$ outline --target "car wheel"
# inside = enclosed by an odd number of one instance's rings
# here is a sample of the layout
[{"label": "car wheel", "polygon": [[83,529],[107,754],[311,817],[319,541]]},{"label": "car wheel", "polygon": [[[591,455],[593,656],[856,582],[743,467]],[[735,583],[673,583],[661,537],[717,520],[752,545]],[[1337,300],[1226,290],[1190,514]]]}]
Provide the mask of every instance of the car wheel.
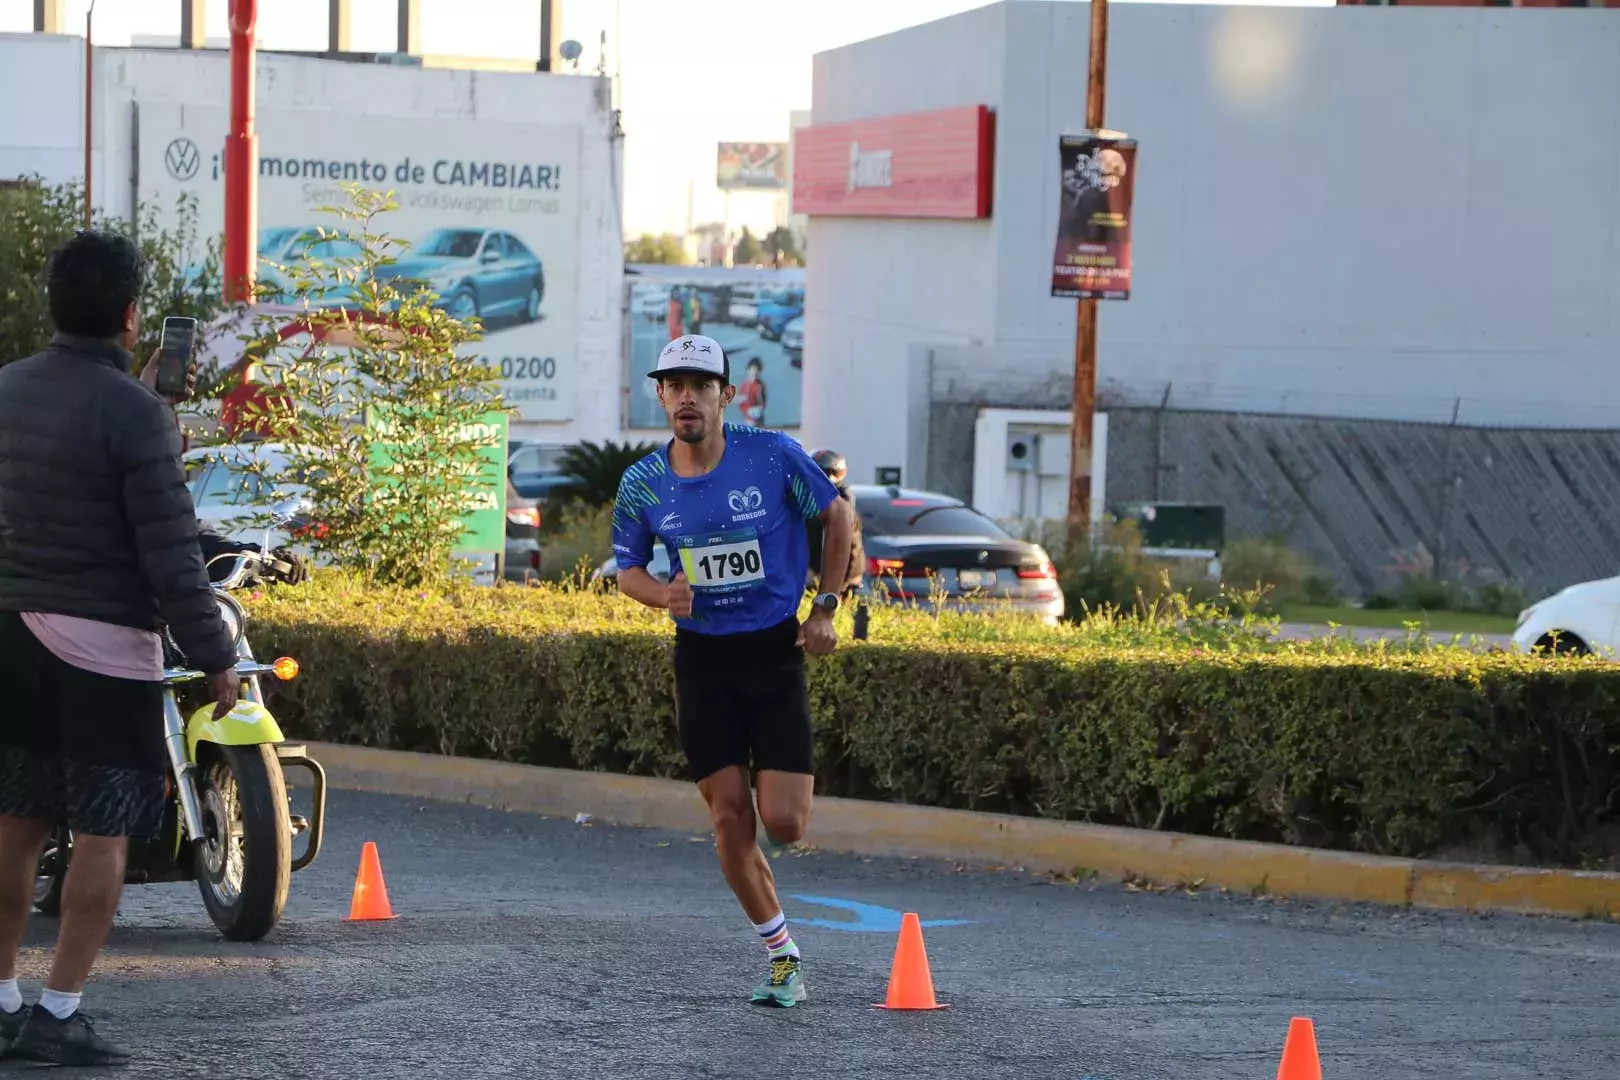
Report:
[{"label": "car wheel", "polygon": [[458,320],[465,320],[479,317],[480,313],[477,298],[471,286],[464,286],[454,294],[449,306],[449,313]]},{"label": "car wheel", "polygon": [[1551,631],[1536,641],[1534,648],[1538,651],[1543,651],[1560,656],[1582,656],[1591,654],[1592,650],[1579,636],[1561,631]]},{"label": "car wheel", "polygon": [[539,285],[535,284],[531,288],[528,295],[525,312],[525,318],[527,322],[534,322],[539,319],[542,296],[542,291]]}]

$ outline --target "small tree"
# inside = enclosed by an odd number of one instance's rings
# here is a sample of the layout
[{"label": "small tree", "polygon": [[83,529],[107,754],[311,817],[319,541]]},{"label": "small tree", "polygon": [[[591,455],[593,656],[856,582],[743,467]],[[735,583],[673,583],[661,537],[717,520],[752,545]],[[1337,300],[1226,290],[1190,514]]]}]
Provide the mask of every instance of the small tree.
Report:
[{"label": "small tree", "polygon": [[762,242],[763,249],[775,267],[790,266],[802,266],[804,262],[796,234],[788,227],[780,226],[769,233]]},{"label": "small tree", "polygon": [[733,262],[740,266],[751,266],[761,261],[762,249],[758,239],[754,237],[748,226],[744,226],[733,250]]},{"label": "small tree", "polygon": [[557,489],[556,494],[565,499],[573,499],[591,507],[600,507],[614,503],[624,473],[632,465],[656,449],[656,443],[619,444],[611,439],[599,444],[589,441],[583,441],[567,448],[559,461],[559,469],[568,479],[568,484]]},{"label": "small tree", "polygon": [[[0,187],[0,366],[42,350],[52,334],[44,283],[45,264],[50,253],[82,227],[84,202],[81,183],[50,185],[31,179]],[[196,196],[182,195],[176,201],[176,224],[172,229],[161,227],[157,205],[140,203],[133,221],[95,212],[93,225],[128,236],[138,244],[147,265],[147,278],[138,304],[142,314],[140,339],[136,349],[137,372],[155,352],[164,316],[191,316],[207,327],[224,309],[219,235],[204,233],[199,225]],[[211,365],[199,374],[199,393],[208,397],[219,387],[221,372]]]},{"label": "small tree", "polygon": [[626,245],[626,261],[632,263],[666,265],[685,265],[687,261],[685,250],[680,238],[667,232],[656,237],[649,233],[643,233],[640,237]]},{"label": "small tree", "polygon": [[[461,355],[458,348],[482,335],[480,326],[451,317],[425,287],[406,292],[391,270],[404,243],[383,235],[376,219],[398,206],[391,196],[346,184],[350,205],[320,208],[336,220],[337,228],[320,228],[318,239],[340,237],[354,243],[360,254],[330,261],[308,258],[280,268],[294,302],[304,308],[296,319],[301,334],[283,338],[286,316],[262,316],[246,347],[284,403],[263,413],[278,455],[257,454],[246,469],[272,490],[304,489],[313,505],[311,539],[317,552],[337,565],[382,583],[416,586],[445,578],[476,478],[487,466],[487,451],[501,442],[499,430],[485,422],[501,409],[497,372],[480,357]],[[344,295],[343,306],[320,307],[318,299]]]}]

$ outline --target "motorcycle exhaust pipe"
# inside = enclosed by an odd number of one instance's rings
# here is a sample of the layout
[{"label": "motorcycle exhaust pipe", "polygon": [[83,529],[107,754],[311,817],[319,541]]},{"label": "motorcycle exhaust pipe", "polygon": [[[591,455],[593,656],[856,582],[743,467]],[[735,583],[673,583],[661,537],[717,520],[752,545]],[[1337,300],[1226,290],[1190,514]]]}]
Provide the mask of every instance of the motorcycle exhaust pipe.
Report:
[{"label": "motorcycle exhaust pipe", "polygon": [[196,766],[189,760],[186,747],[185,723],[174,695],[171,691],[164,697],[165,744],[175,777],[177,794],[184,826],[190,842],[196,843],[204,839],[204,835],[200,801],[195,782]]}]

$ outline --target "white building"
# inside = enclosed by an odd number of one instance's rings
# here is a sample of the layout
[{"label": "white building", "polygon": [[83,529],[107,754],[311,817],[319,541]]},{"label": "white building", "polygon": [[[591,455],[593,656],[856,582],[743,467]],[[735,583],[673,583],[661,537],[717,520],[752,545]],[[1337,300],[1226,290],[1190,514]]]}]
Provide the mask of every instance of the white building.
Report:
[{"label": "white building", "polygon": [[[1101,304],[1099,400],[1200,410],[1502,425],[1620,428],[1620,21],[1575,11],[1477,8],[1256,8],[1125,3],[1111,8],[1107,126],[1140,139],[1133,223],[1133,297]],[[812,134],[828,126],[974,105],[993,109],[993,203],[987,217],[910,218],[898,193],[875,216],[811,213],[806,304],[805,439],[842,448],[861,482],[882,466],[904,466],[906,482],[967,494],[991,513],[1013,515],[1016,484],[1004,464],[1007,415],[980,415],[989,406],[1047,412],[1012,418],[1062,441],[1072,384],[1075,302],[1049,296],[1059,199],[1058,136],[1084,129],[1089,4],[1005,2],[815,56]],[[863,136],[855,155],[899,176],[908,150]],[[827,183],[858,187],[851,156],[827,154]],[[1046,516],[1062,516],[1062,497],[1046,500]],[[976,429],[993,445],[972,446]]]},{"label": "white building", "polygon": [[[366,186],[398,190],[402,209],[380,223],[414,241],[438,228],[484,236],[478,251],[458,269],[437,265],[445,283],[461,271],[490,332],[478,348],[508,369],[507,392],[525,411],[511,433],[555,443],[616,437],[621,428],[622,342],[621,150],[606,80],[596,77],[370,64],[261,52],[257,77],[261,248],[273,227],[321,225],[313,207],[341,197],[337,182],[359,174]],[[127,216],[137,198],[169,206],[177,193],[197,194],[204,227],[222,231],[222,187],[217,168],[229,98],[229,54],[211,50],[96,48],[94,75],[93,194],[98,207]],[[0,179],[36,173],[52,182],[83,175],[83,39],[59,34],[0,35],[0,100],[8,102],[0,135]],[[544,270],[543,281],[499,291],[479,272],[510,269],[522,258]],[[474,266],[497,249],[508,259]]]}]

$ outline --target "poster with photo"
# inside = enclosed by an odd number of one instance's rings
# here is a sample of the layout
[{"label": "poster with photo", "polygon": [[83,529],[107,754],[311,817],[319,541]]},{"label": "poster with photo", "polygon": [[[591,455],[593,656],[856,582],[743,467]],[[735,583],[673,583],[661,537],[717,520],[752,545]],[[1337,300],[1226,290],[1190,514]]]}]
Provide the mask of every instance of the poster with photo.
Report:
[{"label": "poster with photo", "polygon": [[669,422],[658,401],[655,382],[645,376],[655,368],[659,352],[668,341],[688,333],[712,337],[725,350],[738,393],[726,413],[727,421],[780,430],[795,430],[802,424],[802,370],[804,343],[804,271],[737,271],[734,275],[693,273],[686,275],[639,273],[630,277],[627,329],[628,428],[663,429]]},{"label": "poster with photo", "polygon": [[[399,207],[377,218],[375,228],[409,244],[389,271],[403,282],[425,281],[452,314],[481,318],[485,336],[464,347],[500,368],[506,402],[526,421],[571,420],[575,410],[580,249],[580,130],[573,126],[517,125],[465,120],[354,118],[331,112],[267,111],[258,114],[258,246],[260,283],[274,288],[284,283],[263,260],[288,264],[300,258],[353,258],[359,246],[341,239],[319,239],[314,230],[342,228],[343,223],[320,207],[348,205],[343,181],[394,193]],[[138,195],[171,215],[178,195],[195,195],[202,223],[224,222],[223,152],[228,126],[227,108],[140,104],[138,111]],[[339,306],[348,300],[340,287],[317,299],[324,306]]]},{"label": "poster with photo", "polygon": [[1137,152],[1137,141],[1113,132],[1091,132],[1060,138],[1061,199],[1050,294],[1055,297],[1128,301],[1131,290],[1131,226]]}]

